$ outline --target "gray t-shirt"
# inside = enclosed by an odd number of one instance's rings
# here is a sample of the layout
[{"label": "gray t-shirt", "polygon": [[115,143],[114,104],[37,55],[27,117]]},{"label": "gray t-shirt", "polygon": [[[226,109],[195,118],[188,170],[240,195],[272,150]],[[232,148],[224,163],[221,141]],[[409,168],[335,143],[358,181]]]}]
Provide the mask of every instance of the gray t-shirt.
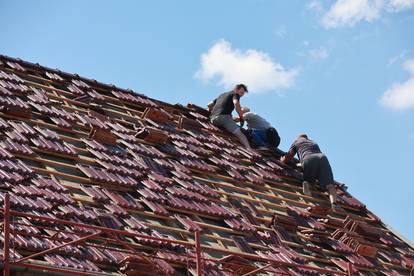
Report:
[{"label": "gray t-shirt", "polygon": [[318,145],[314,141],[301,137],[294,141],[289,150],[293,150],[296,154],[297,153],[301,162],[305,159],[304,158],[311,154],[317,153],[321,153],[321,151]]},{"label": "gray t-shirt", "polygon": [[268,122],[263,118],[255,113],[251,112],[246,112],[243,116],[245,121],[247,122],[247,127],[251,129],[267,129],[271,127],[271,124]]},{"label": "gray t-shirt", "polygon": [[234,99],[240,100],[240,95],[232,91],[228,91],[230,92],[223,93],[217,98],[213,101],[214,105],[211,112],[210,117],[211,118],[213,118],[222,115],[231,115],[235,107],[233,101]]}]

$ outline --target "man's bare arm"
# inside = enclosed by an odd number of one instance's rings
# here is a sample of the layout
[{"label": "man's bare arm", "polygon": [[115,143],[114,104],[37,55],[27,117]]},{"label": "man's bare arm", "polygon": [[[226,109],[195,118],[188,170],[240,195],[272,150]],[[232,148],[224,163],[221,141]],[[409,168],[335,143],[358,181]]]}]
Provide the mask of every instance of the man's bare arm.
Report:
[{"label": "man's bare arm", "polygon": [[286,155],[281,157],[281,162],[285,164],[286,164],[291,160],[292,160],[295,154],[294,150],[292,148]]},{"label": "man's bare arm", "polygon": [[243,114],[241,106],[239,100],[235,99],[233,99],[233,103],[235,107],[237,113],[238,113],[240,121],[241,120],[243,120]]}]

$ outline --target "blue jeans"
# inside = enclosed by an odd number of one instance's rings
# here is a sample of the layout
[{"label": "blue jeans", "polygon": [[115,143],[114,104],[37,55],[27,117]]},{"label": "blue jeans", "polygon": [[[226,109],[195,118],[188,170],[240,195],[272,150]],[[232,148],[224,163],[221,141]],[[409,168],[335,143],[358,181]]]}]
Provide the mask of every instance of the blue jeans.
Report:
[{"label": "blue jeans", "polygon": [[258,129],[252,129],[251,136],[254,142],[258,147],[267,146],[267,139],[266,130]]}]

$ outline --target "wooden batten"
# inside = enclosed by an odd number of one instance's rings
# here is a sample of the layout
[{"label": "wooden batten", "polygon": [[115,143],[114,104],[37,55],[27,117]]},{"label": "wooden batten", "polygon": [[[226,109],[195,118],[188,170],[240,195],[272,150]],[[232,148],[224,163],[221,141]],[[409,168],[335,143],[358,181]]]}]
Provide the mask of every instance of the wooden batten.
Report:
[{"label": "wooden batten", "polygon": [[[34,66],[0,56],[0,79],[27,86],[28,90],[5,95],[27,101],[26,96],[41,106],[53,108],[53,112],[36,108],[13,108],[5,106],[0,111],[0,118],[6,121],[5,135],[10,135],[9,128],[16,132],[16,125],[8,124],[9,120],[24,122],[36,131],[30,134],[25,144],[34,154],[24,155],[17,145],[11,150],[14,160],[25,162],[30,172],[22,183],[16,181],[8,188],[12,194],[15,190],[29,202],[35,201],[38,192],[30,182],[30,176],[52,179],[61,184],[73,207],[96,211],[97,216],[110,213],[125,227],[133,227],[127,219],[136,219],[144,228],[192,245],[195,230],[202,231],[201,244],[203,255],[215,261],[220,268],[236,275],[250,273],[257,269],[253,260],[259,252],[275,252],[271,233],[284,236],[277,236],[281,247],[297,254],[296,258],[305,258],[308,266],[343,269],[343,264],[332,261],[341,259],[346,264],[348,256],[364,257],[368,260],[375,259],[375,268],[357,264],[354,269],[367,274],[395,270],[405,276],[410,257],[414,260],[414,252],[378,219],[364,208],[358,208],[358,201],[346,192],[338,194],[345,197],[340,204],[340,210],[330,210],[327,191],[312,189],[312,197],[302,194],[301,178],[295,166],[280,167],[276,160],[282,153],[267,151],[258,154],[246,152],[232,136],[215,128],[208,120],[209,112],[204,108],[191,103],[186,106],[164,103],[133,92],[48,68]],[[98,248],[106,249],[128,247],[144,251],[149,254],[157,252],[158,248],[129,239],[119,244],[106,236],[89,242]],[[31,141],[37,134],[38,128],[53,130],[55,139],[75,150],[76,154],[69,153]],[[324,242],[340,239],[353,245],[346,255]],[[395,253],[405,261],[400,263],[391,258],[381,258],[383,252]],[[136,203],[129,206],[116,195]],[[185,269],[185,264],[176,262],[174,268]],[[108,265],[99,264],[99,268],[107,271]],[[0,175],[8,165],[2,162]],[[26,188],[34,189],[34,194],[27,194]],[[26,141],[17,135],[13,141]],[[130,259],[130,264],[137,267],[136,260]],[[285,231],[283,235],[276,231],[280,228]],[[10,170],[23,171],[16,166]],[[50,120],[48,116],[64,120]],[[105,200],[105,193],[109,191],[109,197]],[[86,172],[77,166],[90,169]],[[60,203],[54,202],[54,209]],[[154,182],[148,185],[148,179]],[[33,237],[41,238],[37,233]]]}]

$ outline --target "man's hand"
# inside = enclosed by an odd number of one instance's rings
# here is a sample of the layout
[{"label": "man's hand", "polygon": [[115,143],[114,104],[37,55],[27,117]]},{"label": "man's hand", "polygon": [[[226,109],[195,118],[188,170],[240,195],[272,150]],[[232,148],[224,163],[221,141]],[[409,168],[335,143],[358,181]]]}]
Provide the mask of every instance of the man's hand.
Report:
[{"label": "man's hand", "polygon": [[288,151],[286,155],[281,157],[280,160],[282,163],[287,164],[292,160],[295,154],[295,153],[292,149]]},{"label": "man's hand", "polygon": [[238,121],[240,122],[240,126],[243,127],[245,122],[243,117],[239,117]]}]

